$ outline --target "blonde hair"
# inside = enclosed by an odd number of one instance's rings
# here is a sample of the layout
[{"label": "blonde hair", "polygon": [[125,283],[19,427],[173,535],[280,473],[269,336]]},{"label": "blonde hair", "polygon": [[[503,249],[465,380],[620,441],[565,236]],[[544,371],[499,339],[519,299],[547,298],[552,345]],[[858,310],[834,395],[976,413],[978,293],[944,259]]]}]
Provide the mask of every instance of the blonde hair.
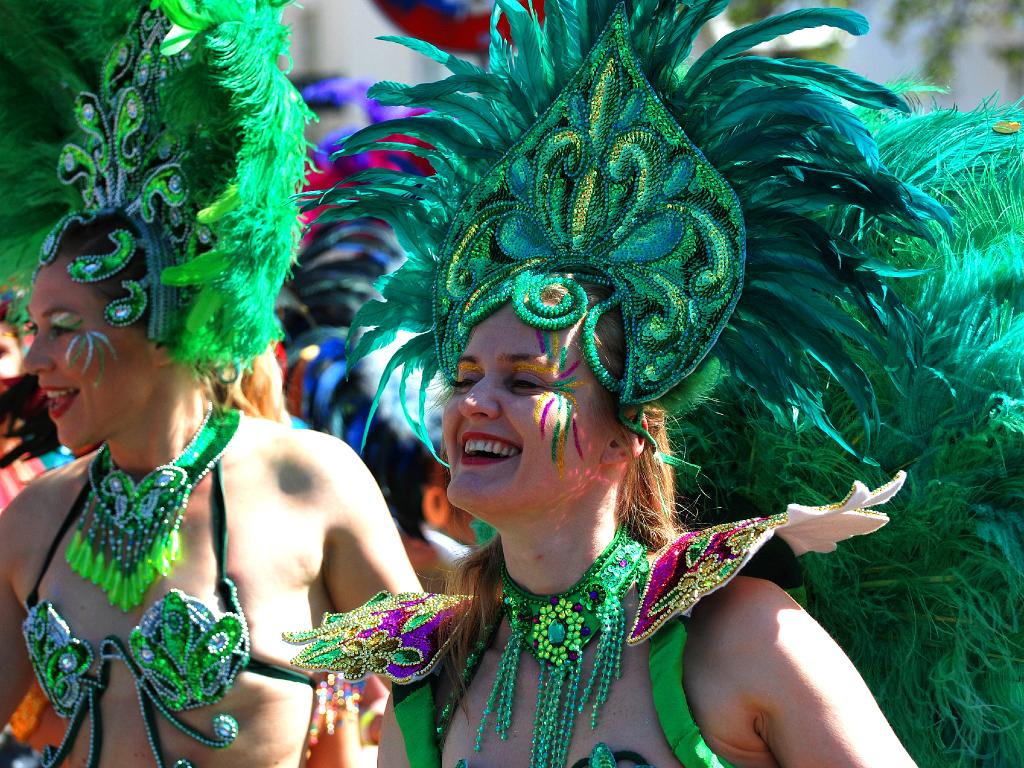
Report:
[{"label": "blonde hair", "polygon": [[[665,410],[656,404],[644,404],[642,414],[655,445],[645,441],[643,452],[630,463],[618,493],[615,516],[617,524],[650,552],[659,552],[674,542],[683,531],[677,522],[675,504],[675,477],[671,467],[656,454],[670,454]],[[500,536],[496,537],[461,560],[450,573],[446,584],[449,594],[467,594],[473,598],[461,621],[454,628],[444,664],[457,698],[464,699],[465,687],[462,672],[474,648],[501,616],[501,569],[504,562]],[[595,326],[595,341],[600,361],[613,375],[621,376],[625,363],[625,341],[621,314],[614,311],[603,314]],[[590,306],[606,298],[605,288],[585,284]],[[602,388],[610,415],[617,419],[619,406],[613,394]],[[561,298],[561,285],[548,288],[542,299],[554,303]],[[625,424],[620,424],[624,437],[631,434]]]},{"label": "blonde hair", "polygon": [[253,360],[250,368],[238,375],[229,378],[222,375],[209,374],[202,377],[204,386],[217,409],[236,409],[248,416],[267,419],[284,424],[289,424],[289,416],[285,407],[282,372],[275,353],[276,345],[271,345],[265,352]]}]

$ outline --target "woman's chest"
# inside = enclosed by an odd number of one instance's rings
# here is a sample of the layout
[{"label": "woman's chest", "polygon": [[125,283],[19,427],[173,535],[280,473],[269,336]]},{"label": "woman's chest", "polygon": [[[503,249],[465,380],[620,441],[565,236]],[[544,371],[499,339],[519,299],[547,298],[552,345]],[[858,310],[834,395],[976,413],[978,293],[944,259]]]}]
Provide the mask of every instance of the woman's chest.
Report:
[{"label": "woman's chest", "polygon": [[[442,768],[452,768],[463,758],[468,767],[548,765],[585,766],[605,748],[620,766],[651,765],[660,768],[677,768],[680,764],[666,741],[654,702],[647,643],[622,648],[620,677],[603,678],[599,667],[595,676],[594,652],[587,654],[577,673],[571,671],[560,680],[552,678],[550,667],[544,670],[528,652],[522,652],[512,690],[511,707],[502,709],[502,695],[509,691],[507,683],[501,680],[502,648],[487,651],[465,697],[465,707],[454,708],[443,749]],[[507,721],[500,725],[504,738],[495,730],[502,718]]]}]

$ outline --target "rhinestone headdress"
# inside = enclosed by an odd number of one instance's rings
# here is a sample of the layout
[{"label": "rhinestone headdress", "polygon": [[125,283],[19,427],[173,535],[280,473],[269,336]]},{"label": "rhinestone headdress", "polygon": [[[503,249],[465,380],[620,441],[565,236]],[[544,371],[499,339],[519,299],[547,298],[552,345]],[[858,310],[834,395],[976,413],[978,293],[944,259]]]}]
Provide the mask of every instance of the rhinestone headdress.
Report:
[{"label": "rhinestone headdress", "polygon": [[[33,266],[53,263],[69,230],[102,221],[109,233],[104,244],[73,258],[67,268],[73,280],[88,283],[120,278],[123,294],[109,302],[104,315],[113,326],[131,325],[147,315],[149,338],[167,345],[178,360],[197,365],[229,366],[244,363],[264,350],[276,331],[272,302],[289,266],[298,226],[289,199],[302,180],[306,151],[303,129],[308,112],[277,63],[286,48],[287,32],[280,22],[280,4],[264,0],[158,0],[151,7],[137,2],[37,3],[15,0],[0,11],[4,86],[0,86],[0,130],[8,155],[29,156],[37,166],[27,175],[17,157],[0,158],[0,177],[7,188],[31,192],[4,210],[2,279],[24,286]],[[145,269],[125,270],[135,258],[145,258]],[[57,169],[54,180],[45,179],[39,166]],[[52,104],[48,113],[36,107],[41,95]],[[47,220],[49,233],[37,240]]]},{"label": "rhinestone headdress", "polygon": [[[751,388],[779,418],[791,419],[794,409],[841,442],[821,405],[821,390],[829,375],[851,394],[866,421],[874,414],[872,386],[850,352],[852,345],[880,355],[882,329],[895,339],[912,321],[885,283],[885,272],[863,255],[852,237],[862,220],[879,220],[895,231],[928,237],[934,220],[949,221],[943,208],[884,169],[870,133],[846,105],[905,111],[906,105],[888,89],[821,62],[743,56],[753,46],[798,29],[826,25],[863,35],[868,26],[861,15],[841,9],[799,10],[736,30],[687,67],[693,40],[707,21],[724,10],[726,2],[568,0],[545,5],[545,22],[513,0],[498,0],[487,71],[415,39],[397,41],[445,65],[453,74],[441,82],[410,86],[379,82],[370,94],[385,104],[427,107],[432,113],[369,127],[343,143],[344,153],[384,146],[397,132],[423,140],[424,148],[402,146],[428,160],[438,173],[427,180],[399,172],[366,171],[352,185],[315,196],[311,204],[330,204],[329,218],[378,217],[391,223],[410,258],[380,285],[383,301],[366,304],[355,323],[366,329],[353,352],[354,360],[391,342],[400,328],[416,334],[396,353],[385,373],[423,371],[425,382],[440,371],[450,382],[472,328],[503,304],[511,304],[524,322],[540,329],[561,329],[581,320],[592,330],[603,313],[619,311],[626,334],[625,372],[616,377],[600,363],[591,334],[581,334],[585,359],[624,409],[653,401],[672,407],[686,397],[694,373],[710,355]],[[587,308],[586,283],[605,286],[609,298]],[[540,299],[550,283],[561,283],[565,297],[553,307]],[[496,30],[502,12],[509,20],[511,44]],[[855,322],[840,300],[860,311]],[[853,205],[858,216],[838,215]]]}]

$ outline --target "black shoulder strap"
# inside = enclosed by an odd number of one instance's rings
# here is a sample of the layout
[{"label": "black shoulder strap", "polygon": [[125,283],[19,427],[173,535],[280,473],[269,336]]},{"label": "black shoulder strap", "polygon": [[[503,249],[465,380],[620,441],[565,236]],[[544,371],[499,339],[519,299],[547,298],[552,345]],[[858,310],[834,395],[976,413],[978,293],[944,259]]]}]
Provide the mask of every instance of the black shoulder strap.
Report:
[{"label": "black shoulder strap", "polygon": [[76,498],[58,531],[49,548],[33,587],[26,600],[26,606],[31,609],[38,601],[38,589],[59,546],[67,532],[84,508],[89,497],[90,485],[87,481]]},{"label": "black shoulder strap", "polygon": [[218,583],[222,585],[227,577],[226,570],[228,535],[226,519],[226,508],[220,462],[219,459],[212,468],[212,475],[213,487],[211,493],[211,523],[214,551],[217,563],[217,573]]}]

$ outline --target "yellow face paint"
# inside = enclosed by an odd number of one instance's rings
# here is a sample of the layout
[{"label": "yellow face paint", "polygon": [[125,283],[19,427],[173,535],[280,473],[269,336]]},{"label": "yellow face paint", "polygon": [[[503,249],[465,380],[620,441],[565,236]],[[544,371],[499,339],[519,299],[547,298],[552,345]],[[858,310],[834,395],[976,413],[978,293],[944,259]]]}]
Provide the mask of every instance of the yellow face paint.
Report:
[{"label": "yellow face paint", "polygon": [[575,373],[579,365],[579,361],[569,366],[567,359],[567,348],[561,346],[559,337],[553,334],[544,334],[538,331],[538,339],[542,352],[550,362],[545,364],[531,363],[518,363],[513,368],[513,373],[532,373],[542,378],[549,389],[538,400],[534,410],[534,418],[542,437],[546,437],[547,427],[551,424],[551,457],[558,470],[560,478],[564,476],[565,450],[571,433],[577,452],[582,459],[582,452],[577,433],[575,416],[578,406],[575,390],[582,384]]}]

